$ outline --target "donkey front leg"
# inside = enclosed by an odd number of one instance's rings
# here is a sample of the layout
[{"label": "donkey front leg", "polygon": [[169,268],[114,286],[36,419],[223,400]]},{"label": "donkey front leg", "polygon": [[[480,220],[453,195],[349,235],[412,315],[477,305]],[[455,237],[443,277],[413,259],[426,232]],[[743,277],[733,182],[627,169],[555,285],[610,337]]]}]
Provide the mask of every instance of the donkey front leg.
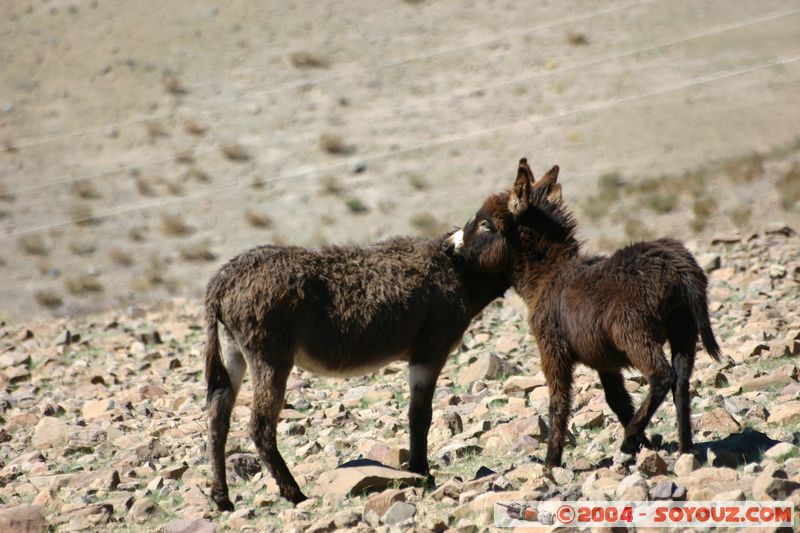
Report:
[{"label": "donkey front leg", "polygon": [[542,369],[545,376],[549,392],[549,414],[550,428],[545,465],[546,469],[561,466],[563,451],[572,399],[573,363],[566,348],[557,346],[545,346],[540,343],[540,350],[542,354]]},{"label": "donkey front leg", "polygon": [[409,471],[428,477],[429,471],[427,457],[427,438],[432,419],[432,401],[438,376],[444,363],[439,362],[440,358],[434,358],[435,363],[430,361],[422,362],[412,362],[409,366],[410,394],[409,410],[410,456]]}]

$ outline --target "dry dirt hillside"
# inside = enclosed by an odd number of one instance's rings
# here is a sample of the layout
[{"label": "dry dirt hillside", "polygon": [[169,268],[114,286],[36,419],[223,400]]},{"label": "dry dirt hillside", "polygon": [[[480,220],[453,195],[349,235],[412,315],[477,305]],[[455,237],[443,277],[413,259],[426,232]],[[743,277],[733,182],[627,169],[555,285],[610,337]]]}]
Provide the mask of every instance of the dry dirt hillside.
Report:
[{"label": "dry dirt hillside", "polygon": [[[438,486],[432,493],[385,478],[365,494],[345,495],[364,483],[358,473],[343,474],[336,466],[362,457],[400,468],[407,457],[407,380],[404,365],[390,365],[375,375],[345,380],[320,378],[295,369],[279,429],[279,444],[287,463],[311,499],[295,508],[279,497],[269,472],[263,470],[248,434],[250,383],[246,381],[234,412],[228,451],[229,478],[236,511],[218,514],[208,500],[209,468],[205,452],[202,311],[198,303],[181,300],[157,310],[141,310],[1,327],[0,356],[0,527],[12,516],[36,528],[48,523],[60,531],[109,530],[142,531],[299,531],[441,530],[475,531],[491,524],[493,504],[497,500],[588,499],[790,500],[800,505],[800,309],[800,238],[787,228],[775,228],[771,233],[724,238],[696,249],[710,274],[713,324],[726,357],[722,364],[699,352],[693,380],[692,412],[699,457],[677,454],[674,408],[669,398],[655,415],[648,434],[660,450],[642,452],[636,464],[613,463],[622,430],[605,402],[596,374],[580,367],[564,467],[545,477],[541,464],[545,452],[547,396],[537,350],[528,335],[522,302],[512,295],[491,305],[473,324],[440,378],[435,397],[429,452]],[[629,373],[625,385],[639,403],[647,388],[638,373]]]},{"label": "dry dirt hillside", "polygon": [[[800,310],[800,104],[800,2],[789,0],[572,0],[556,2],[430,0],[249,2],[231,1],[3,0],[0,11],[0,531],[14,523],[57,530],[280,531],[485,529],[497,499],[790,499],[800,504]],[[588,251],[607,251],[630,241],[663,235],[685,239],[710,274],[713,323],[728,360],[721,365],[699,352],[691,399],[700,461],[675,453],[675,418],[671,400],[664,403],[650,428],[661,448],[631,465],[611,463],[621,433],[593,373],[580,369],[564,469],[542,475],[547,399],[537,351],[527,332],[524,307],[513,294],[491,306],[475,321],[438,383],[429,453],[439,487],[431,492],[385,480],[386,490],[342,497],[352,480],[329,482],[336,465],[362,457],[401,467],[407,454],[406,368],[393,365],[374,375],[343,382],[294,371],[280,429],[279,444],[298,481],[313,498],[295,509],[279,498],[247,435],[249,381],[236,408],[228,447],[235,513],[217,514],[208,503],[200,297],[207,279],[228,257],[260,243],[365,243],[397,234],[435,235],[466,221],[487,194],[511,185],[520,156],[528,156],[537,175],[559,163],[566,203],[574,210]],[[641,402],[645,382],[632,372],[625,385]]]},{"label": "dry dirt hillside", "polygon": [[312,246],[332,242],[367,242],[397,234],[434,234],[465,221],[486,194],[509,185],[520,156],[529,156],[537,172],[554,163],[561,165],[566,194],[583,220],[582,235],[595,248],[608,248],[629,240],[663,233],[686,239],[736,228],[763,229],[770,221],[799,226],[797,144],[800,109],[795,98],[800,81],[800,3],[784,0],[747,1],[640,0],[539,2],[386,1],[288,2],[9,0],[0,3],[0,311],[7,320],[52,314],[63,316],[200,294],[206,279],[225,258],[257,244],[279,241]]}]

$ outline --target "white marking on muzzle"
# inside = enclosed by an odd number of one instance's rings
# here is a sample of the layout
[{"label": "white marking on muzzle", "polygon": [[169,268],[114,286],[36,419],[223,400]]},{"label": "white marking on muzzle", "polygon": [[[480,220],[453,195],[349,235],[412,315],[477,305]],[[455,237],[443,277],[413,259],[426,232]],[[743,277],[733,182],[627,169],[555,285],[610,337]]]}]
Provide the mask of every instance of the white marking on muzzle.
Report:
[{"label": "white marking on muzzle", "polygon": [[464,242],[463,239],[464,236],[463,229],[462,229],[448,237],[447,241],[448,245],[452,245],[455,253],[460,253],[463,247]]}]

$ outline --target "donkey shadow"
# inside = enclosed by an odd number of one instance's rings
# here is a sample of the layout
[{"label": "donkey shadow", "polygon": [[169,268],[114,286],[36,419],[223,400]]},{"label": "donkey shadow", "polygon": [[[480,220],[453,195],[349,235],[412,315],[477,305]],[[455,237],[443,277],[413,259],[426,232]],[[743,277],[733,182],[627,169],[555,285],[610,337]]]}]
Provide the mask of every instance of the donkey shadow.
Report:
[{"label": "donkey shadow", "polygon": [[[750,428],[746,428],[739,432],[731,434],[724,438],[701,443],[694,443],[694,453],[701,465],[721,467],[737,468],[746,464],[761,461],[766,450],[781,442],[770,438],[765,434]],[[665,451],[670,454],[678,451],[678,443],[673,441],[663,443],[660,435],[652,435],[651,440],[653,444],[652,449]],[[611,467],[614,463],[613,458],[607,457],[590,467],[576,470],[574,472],[587,472],[606,467]],[[542,459],[532,458],[534,462],[543,463]]]}]

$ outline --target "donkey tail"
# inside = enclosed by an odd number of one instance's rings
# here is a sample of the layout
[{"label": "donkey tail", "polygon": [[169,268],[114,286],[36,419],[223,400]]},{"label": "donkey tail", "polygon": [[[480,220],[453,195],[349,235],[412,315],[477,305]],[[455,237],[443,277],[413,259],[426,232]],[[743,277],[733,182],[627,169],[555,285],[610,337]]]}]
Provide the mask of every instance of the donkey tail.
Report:
[{"label": "donkey tail", "polygon": [[699,271],[695,277],[698,278],[695,283],[692,283],[686,292],[689,307],[699,331],[703,346],[710,356],[716,361],[720,362],[721,351],[713,332],[710,322],[707,301],[706,291],[707,281],[704,273],[697,267]]},{"label": "donkey tail", "polygon": [[218,324],[220,317],[220,311],[219,300],[209,291],[206,300],[206,323],[207,338],[205,356],[205,372],[207,383],[207,392],[206,407],[209,406],[214,392],[221,389],[232,388],[230,377],[222,361],[220,354],[220,344],[218,336]]}]

